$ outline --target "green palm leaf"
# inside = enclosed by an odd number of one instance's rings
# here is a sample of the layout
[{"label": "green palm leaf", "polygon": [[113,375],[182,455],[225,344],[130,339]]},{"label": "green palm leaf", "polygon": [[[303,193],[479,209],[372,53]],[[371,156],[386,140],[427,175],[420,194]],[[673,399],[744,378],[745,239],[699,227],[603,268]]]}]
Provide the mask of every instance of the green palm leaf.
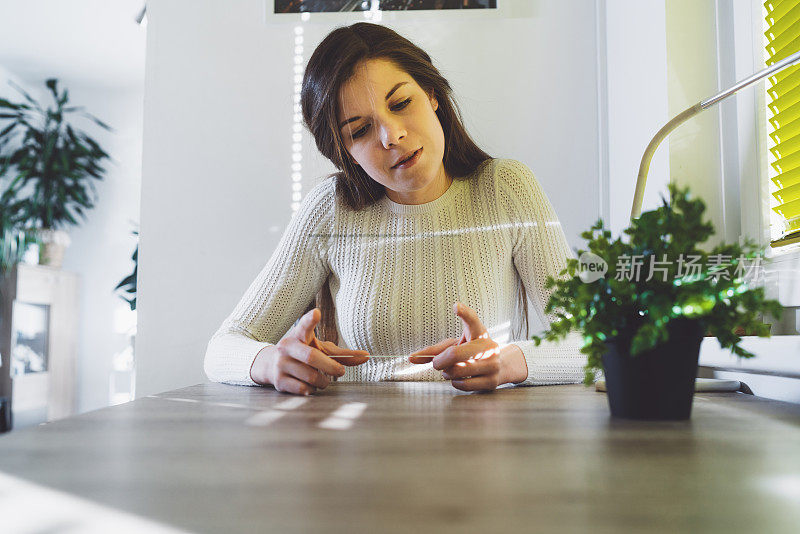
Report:
[{"label": "green palm leaf", "polygon": [[[55,104],[45,109],[24,90],[13,82],[9,82],[23,97],[27,103],[16,103],[0,98],[0,107],[16,111],[0,115],[0,141],[9,141],[19,137],[17,149],[9,152],[4,150],[5,144],[0,145],[0,182],[9,175],[22,176],[22,185],[30,192],[25,207],[28,224],[45,229],[56,229],[78,224],[77,218],[84,218],[84,209],[92,209],[96,195],[93,180],[103,180],[105,173],[102,162],[110,157],[94,139],[78,129],[67,118],[71,113],[89,119],[106,130],[113,131],[111,127],[85,111],[82,106],[66,106],[70,96],[66,89],[60,89],[57,79],[51,78],[44,81]],[[9,125],[2,124],[2,120],[11,120]]]}]

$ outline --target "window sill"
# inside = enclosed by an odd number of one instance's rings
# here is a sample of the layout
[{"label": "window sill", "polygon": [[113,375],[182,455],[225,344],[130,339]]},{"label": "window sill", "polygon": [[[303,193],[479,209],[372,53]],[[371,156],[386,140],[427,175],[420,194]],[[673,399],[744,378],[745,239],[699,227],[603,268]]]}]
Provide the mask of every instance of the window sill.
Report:
[{"label": "window sill", "polygon": [[773,251],[769,256],[769,261],[765,268],[765,292],[768,297],[776,299],[785,307],[800,307],[800,248],[791,246],[791,250],[782,251],[778,249]]},{"label": "window sill", "polygon": [[765,338],[754,336],[746,336],[742,338],[741,346],[757,356],[753,358],[740,358],[731,353],[730,349],[722,349],[716,337],[704,338],[700,350],[699,365],[719,370],[771,375],[793,378],[800,378],[800,335],[777,335],[770,338]]}]

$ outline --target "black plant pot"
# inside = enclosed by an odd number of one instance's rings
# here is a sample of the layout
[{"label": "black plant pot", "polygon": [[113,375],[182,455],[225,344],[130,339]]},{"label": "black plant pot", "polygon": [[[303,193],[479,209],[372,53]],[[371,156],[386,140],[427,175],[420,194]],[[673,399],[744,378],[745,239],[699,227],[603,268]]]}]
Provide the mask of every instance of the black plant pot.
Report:
[{"label": "black plant pot", "polygon": [[620,418],[646,420],[681,420],[690,419],[700,346],[705,329],[699,320],[679,319],[668,324],[669,340],[649,351],[631,357],[629,352],[631,336],[620,336],[606,341],[608,350],[602,357],[608,400],[612,416]]},{"label": "black plant pot", "polygon": [[0,397],[0,434],[10,431],[12,428],[12,418],[11,403],[9,398],[5,397]]}]

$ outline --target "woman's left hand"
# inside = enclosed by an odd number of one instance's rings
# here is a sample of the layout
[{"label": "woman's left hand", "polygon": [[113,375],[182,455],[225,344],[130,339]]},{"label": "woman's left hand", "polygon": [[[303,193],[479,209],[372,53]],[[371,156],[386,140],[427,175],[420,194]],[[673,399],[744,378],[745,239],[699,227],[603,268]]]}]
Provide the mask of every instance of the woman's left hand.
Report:
[{"label": "woman's left hand", "polygon": [[509,345],[510,350],[502,350],[498,344],[490,338],[488,332],[473,309],[457,301],[454,306],[454,311],[462,320],[464,330],[460,339],[449,338],[439,343],[412,353],[409,359],[411,363],[427,363],[433,360],[433,367],[438,370],[442,370],[442,376],[451,382],[456,389],[467,391],[490,391],[505,383],[523,381],[527,375],[527,365],[521,352],[515,345]]}]

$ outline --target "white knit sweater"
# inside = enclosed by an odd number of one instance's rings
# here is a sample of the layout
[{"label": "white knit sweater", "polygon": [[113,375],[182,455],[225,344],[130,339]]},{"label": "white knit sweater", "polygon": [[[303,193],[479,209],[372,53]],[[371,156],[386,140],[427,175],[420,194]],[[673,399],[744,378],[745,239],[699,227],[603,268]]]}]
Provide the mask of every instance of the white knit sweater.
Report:
[{"label": "white knit sweater", "polygon": [[[280,340],[305,311],[329,275],[340,347],[365,350],[374,355],[399,355],[392,358],[374,358],[361,366],[347,367],[342,381],[415,380],[444,380],[431,364],[409,364],[407,354],[450,337],[460,338],[463,323],[452,311],[453,302],[460,301],[475,310],[492,338],[502,346],[512,342],[522,350],[529,370],[525,385],[574,383],[582,381],[586,357],[579,352],[580,336],[572,335],[562,342],[535,346],[527,334],[541,332],[554,318],[543,313],[549,294],[543,285],[548,275],[557,276],[572,254],[550,202],[529,168],[510,158],[484,161],[472,175],[455,179],[445,193],[436,200],[420,205],[396,204],[387,197],[360,211],[350,210],[336,198],[334,177],[324,180],[306,195],[268,262],[208,343],[204,368],[209,380],[240,385],[255,385],[248,372],[259,350]],[[528,295],[529,331],[521,335],[522,315],[518,305],[519,282],[523,283]]]}]

